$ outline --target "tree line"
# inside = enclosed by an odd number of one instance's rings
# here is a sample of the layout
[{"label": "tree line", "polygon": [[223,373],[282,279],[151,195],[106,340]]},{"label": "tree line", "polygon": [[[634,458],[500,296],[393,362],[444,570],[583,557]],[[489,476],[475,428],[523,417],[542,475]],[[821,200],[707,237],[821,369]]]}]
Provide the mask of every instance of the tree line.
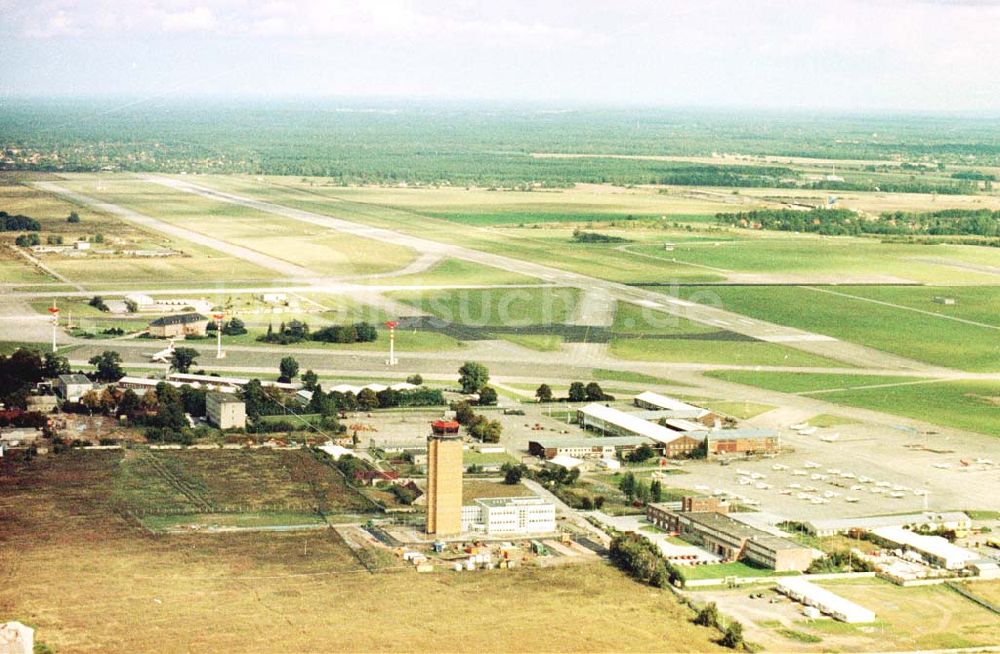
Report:
[{"label": "tree line", "polygon": [[974,235],[988,237],[1000,236],[1000,212],[987,209],[950,209],[931,212],[888,212],[876,217],[864,217],[849,209],[814,209],[803,211],[788,209],[765,209],[745,212],[715,214],[717,222],[746,228],[817,233],[827,235],[858,235],[869,234],[892,235]]}]

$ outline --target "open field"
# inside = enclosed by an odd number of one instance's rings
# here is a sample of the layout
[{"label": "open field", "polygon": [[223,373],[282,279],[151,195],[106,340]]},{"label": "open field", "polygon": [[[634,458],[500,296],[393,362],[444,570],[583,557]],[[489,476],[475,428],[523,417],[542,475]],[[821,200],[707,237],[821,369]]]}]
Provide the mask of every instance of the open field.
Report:
[{"label": "open field", "polygon": [[837,374],[751,371],[710,371],[704,374],[711,377],[733,382],[789,393],[808,394],[821,391],[825,392],[894,384],[907,384],[926,380],[917,377]]},{"label": "open field", "polygon": [[996,266],[1000,257],[995,248],[968,246],[883,243],[871,238],[816,236],[779,232],[738,231],[729,238],[705,242],[675,242],[671,251],[664,251],[662,246],[652,245],[630,246],[628,251],[661,258],[667,263],[682,262],[724,270],[732,281],[755,283],[779,282],[783,279],[802,283],[817,282],[850,283],[852,279],[876,282],[912,282],[938,285],[955,284],[996,284],[1000,279],[996,274],[976,270],[974,266]]},{"label": "open field", "polygon": [[[902,588],[878,579],[838,582],[822,582],[821,585],[874,611],[882,628],[875,633],[866,634],[873,640],[872,644],[884,647],[887,637],[895,641],[897,647],[915,650],[964,647],[994,644],[1000,640],[1000,625],[995,615],[942,585]],[[867,630],[860,626],[853,626],[828,620],[816,622],[817,632],[865,634]],[[809,622],[803,621],[798,627],[808,629]]]},{"label": "open field", "polygon": [[372,511],[372,505],[348,486],[340,473],[319,461],[308,451],[225,450],[213,451],[180,450],[176,451],[129,451],[122,456],[115,475],[112,502],[123,510],[144,519],[146,515],[213,513],[272,513],[313,515],[320,511],[332,513]]},{"label": "open field", "polygon": [[817,366],[841,366],[845,364],[778,344],[760,341],[723,329],[703,324],[681,317],[619,301],[612,328],[611,353],[622,359],[646,361],[685,361],[705,363],[727,363],[743,365]]},{"label": "open field", "polygon": [[[691,591],[692,596],[700,602],[715,601],[722,612],[741,621],[747,639],[763,646],[766,651],[824,652],[909,651],[928,651],[956,648],[991,646],[1000,640],[1000,625],[993,614],[943,585],[919,586],[903,588],[878,579],[850,580],[817,582],[822,586],[875,612],[876,622],[868,624],[848,624],[828,618],[808,619],[802,614],[802,606],[768,590],[763,599],[748,599],[748,589]],[[777,604],[768,603],[773,596],[779,599]]]},{"label": "open field", "polygon": [[382,279],[372,280],[372,283],[386,283],[404,285],[458,285],[531,284],[540,283],[538,279],[512,272],[475,264],[463,260],[444,258],[423,272],[394,276],[388,279]]},{"label": "open field", "polygon": [[368,239],[337,233],[290,219],[285,219],[251,209],[188,194],[138,179],[117,179],[110,182],[93,183],[85,181],[67,182],[66,187],[200,233],[224,240],[276,258],[301,265],[319,274],[338,275],[361,275],[386,272],[398,269],[413,261],[416,255],[406,248],[389,245]]},{"label": "open field", "polygon": [[[995,328],[995,321],[987,326],[975,325],[945,317],[948,307],[926,301],[924,310],[943,314],[932,315],[875,303],[849,296],[854,288],[820,289],[801,287],[715,287],[685,290],[693,301],[706,301],[706,296],[699,295],[698,290],[709,292],[720,299],[724,308],[753,317],[820,333],[932,364],[972,371],[997,371],[1000,367],[1000,330]],[[980,316],[979,302],[990,302],[989,298],[996,295],[996,286],[967,292],[979,301],[970,307],[970,313]],[[919,289],[915,292],[921,297],[927,297],[927,289]],[[897,295],[906,295],[909,289],[896,289]],[[952,311],[960,314],[963,306],[960,302]],[[948,290],[941,289],[934,295],[947,295]]]},{"label": "open field", "polygon": [[902,377],[888,377],[853,375],[830,375],[775,372],[714,371],[705,374],[720,379],[785,392],[805,394],[829,402],[901,415],[933,423],[994,435],[1000,435],[1000,423],[997,419],[1000,383],[986,380],[936,381]]},{"label": "open field", "polygon": [[514,327],[548,326],[565,323],[572,314],[579,300],[579,289],[558,288],[539,288],[437,291],[415,292],[403,291],[393,292],[392,296],[424,311],[428,311],[445,322],[472,327]]},{"label": "open field", "polygon": [[[410,650],[598,651],[715,650],[713,632],[689,624],[691,615],[667,592],[640,586],[605,564],[486,573],[418,575],[408,566],[372,574],[362,568],[334,531],[149,536],[107,509],[118,453],[73,452],[57,458],[39,458],[28,468],[4,468],[0,508],[6,527],[0,535],[0,612],[17,615],[37,629],[36,639],[62,652],[209,651],[271,652],[276,641],[297,651],[321,651],[333,644],[341,651],[398,651],[401,642]],[[500,610],[513,620],[508,628],[497,631],[493,620]],[[626,627],[607,607],[609,601],[632,617]]]}]

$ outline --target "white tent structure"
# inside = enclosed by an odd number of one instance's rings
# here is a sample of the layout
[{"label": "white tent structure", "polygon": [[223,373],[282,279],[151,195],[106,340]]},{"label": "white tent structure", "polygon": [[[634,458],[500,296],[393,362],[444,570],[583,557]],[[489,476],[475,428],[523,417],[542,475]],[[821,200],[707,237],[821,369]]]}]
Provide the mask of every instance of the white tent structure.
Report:
[{"label": "white tent structure", "polygon": [[32,654],[34,650],[33,646],[34,640],[34,630],[31,628],[17,621],[13,621],[0,624],[0,654]]},{"label": "white tent structure", "polygon": [[780,579],[777,583],[777,590],[791,598],[807,606],[811,606],[836,619],[848,623],[866,623],[875,621],[876,617],[875,613],[855,603],[800,577],[788,577]]}]

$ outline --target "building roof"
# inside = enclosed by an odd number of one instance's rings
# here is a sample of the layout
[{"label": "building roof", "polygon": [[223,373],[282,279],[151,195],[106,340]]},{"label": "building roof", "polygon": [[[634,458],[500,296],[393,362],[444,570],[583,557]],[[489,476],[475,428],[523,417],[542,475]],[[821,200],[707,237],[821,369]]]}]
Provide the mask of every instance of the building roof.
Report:
[{"label": "building roof", "polygon": [[635,400],[645,402],[656,406],[663,410],[670,411],[701,411],[707,413],[707,410],[695,406],[674,398],[669,397],[652,392],[646,391],[635,397]]},{"label": "building roof", "polygon": [[838,531],[847,531],[851,529],[872,529],[880,527],[909,525],[916,524],[969,523],[970,519],[966,513],[958,511],[948,512],[925,512],[908,514],[869,516],[849,518],[810,520],[804,524],[815,532]]},{"label": "building roof", "polygon": [[647,421],[632,414],[597,403],[593,403],[578,409],[578,413],[606,422],[622,429],[653,440],[659,443],[667,444],[682,436],[677,432]]},{"label": "building roof", "polygon": [[666,427],[674,431],[687,432],[706,431],[710,428],[698,423],[683,419],[674,418],[664,420],[663,423]]},{"label": "building roof", "polygon": [[547,462],[551,464],[561,466],[570,470],[579,467],[583,462],[581,459],[566,455],[558,455]]},{"label": "building roof", "polygon": [[65,385],[88,385],[92,384],[91,380],[84,375],[76,373],[69,374],[65,374],[59,375],[58,379]]},{"label": "building roof", "polygon": [[567,438],[542,436],[529,441],[536,443],[544,448],[566,448],[622,446],[639,446],[645,444],[650,444],[651,439],[641,436],[627,436],[619,437],[615,436],[582,438]]},{"label": "building roof", "polygon": [[794,594],[808,599],[811,604],[823,611],[832,614],[838,614],[846,617],[848,622],[872,622],[877,618],[874,612],[800,577],[779,577],[777,584],[779,591],[789,591]]},{"label": "building roof", "polygon": [[710,441],[716,441],[740,439],[775,438],[777,435],[777,430],[766,428],[740,428],[736,429],[710,430],[707,436]]},{"label": "building roof", "polygon": [[202,321],[208,321],[207,317],[195,312],[186,312],[157,318],[150,322],[150,326],[165,326],[183,324],[190,324]]},{"label": "building roof", "polygon": [[214,401],[224,404],[244,404],[245,402],[234,394],[217,391],[211,391],[207,393],[206,398],[210,396],[212,397]]},{"label": "building roof", "polygon": [[552,504],[538,496],[530,496],[508,497],[486,498],[479,498],[472,500],[476,503],[491,508],[497,508],[519,506],[531,506]]},{"label": "building roof", "polygon": [[922,535],[898,526],[887,526],[873,529],[872,533],[881,538],[948,561],[958,563],[971,561],[981,558],[977,554],[967,549],[954,545],[941,536],[934,536]]},{"label": "building roof", "polygon": [[[779,537],[760,530],[733,519],[727,515],[715,512],[685,512],[677,514],[700,526],[725,533],[735,538],[748,540],[764,546],[774,551],[808,549],[785,538]],[[660,510],[672,511],[666,504],[653,505]]]}]

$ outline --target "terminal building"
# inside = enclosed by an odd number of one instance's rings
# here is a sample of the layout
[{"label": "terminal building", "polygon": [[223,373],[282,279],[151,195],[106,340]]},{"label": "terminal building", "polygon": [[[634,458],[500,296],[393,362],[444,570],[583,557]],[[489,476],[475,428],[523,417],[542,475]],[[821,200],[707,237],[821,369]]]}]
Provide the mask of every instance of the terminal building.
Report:
[{"label": "terminal building", "polygon": [[745,561],[777,571],[805,571],[817,556],[817,552],[788,540],[751,527],[716,511],[676,511],[664,504],[651,503],[647,507],[647,517],[653,524],[686,540],[702,547],[726,561]]},{"label": "terminal building", "polygon": [[517,535],[550,533],[556,531],[555,505],[536,496],[523,497],[495,498],[476,499],[472,505],[463,506],[461,511],[462,533],[481,533],[489,536],[500,535]]},{"label": "terminal building", "polygon": [[656,443],[655,447],[661,449],[664,455],[670,457],[684,456],[701,447],[704,442],[704,434],[683,432],[676,431],[653,423],[635,415],[597,403],[593,403],[577,409],[577,422],[582,428],[595,430],[606,436],[631,437],[643,437]]},{"label": "terminal building", "polygon": [[543,457],[550,460],[558,456],[567,456],[583,459],[614,459],[619,453],[627,453],[645,444],[652,446],[657,445],[648,438],[636,436],[624,436],[620,437],[588,438],[545,437],[529,441],[528,446],[529,453],[535,456]]}]

